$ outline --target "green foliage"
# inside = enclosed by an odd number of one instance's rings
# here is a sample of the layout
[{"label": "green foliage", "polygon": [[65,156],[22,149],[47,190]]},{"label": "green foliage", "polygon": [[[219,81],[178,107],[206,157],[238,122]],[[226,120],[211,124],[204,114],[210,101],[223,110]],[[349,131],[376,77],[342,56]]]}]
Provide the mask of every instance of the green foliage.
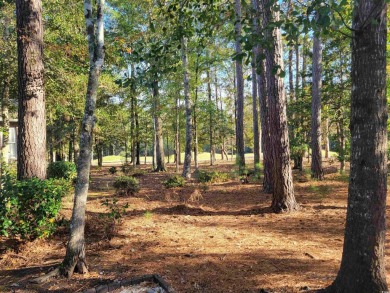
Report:
[{"label": "green foliage", "polygon": [[137,193],[140,189],[139,185],[139,181],[136,178],[128,176],[121,176],[116,178],[113,184],[114,188],[116,189],[117,193],[122,193],[126,195],[129,195]]},{"label": "green foliage", "polygon": [[125,174],[127,175],[128,174],[134,170],[134,169],[133,165],[127,162],[125,162],[121,167],[121,171]]},{"label": "green foliage", "polygon": [[115,198],[111,201],[108,199],[106,199],[101,202],[102,206],[106,207],[108,211],[108,213],[103,215],[105,216],[112,220],[116,222],[120,222],[128,207],[129,207],[128,203],[124,204],[126,205],[121,206],[118,204],[118,200]]},{"label": "green foliage", "polygon": [[62,179],[56,179],[42,180],[35,178],[19,181],[12,176],[6,173],[1,178],[2,189],[0,191],[0,234],[8,237],[13,236],[19,236],[24,239],[47,238],[56,230],[57,225],[56,218],[61,208],[61,201],[64,196],[69,193],[71,186],[68,180]]},{"label": "green foliage", "polygon": [[163,181],[163,185],[167,188],[183,187],[185,184],[185,180],[182,176],[176,175],[173,176],[168,178],[167,180]]},{"label": "green foliage", "polygon": [[49,164],[47,171],[47,175],[49,179],[51,178],[56,179],[60,179],[62,178],[68,180],[72,180],[76,178],[77,176],[77,172],[75,163],[71,162],[61,161],[57,161],[59,162],[53,162]]},{"label": "green foliage", "polygon": [[115,174],[117,173],[117,169],[114,165],[113,167],[110,167],[108,171],[109,171],[109,173],[114,175]]},{"label": "green foliage", "polygon": [[219,172],[215,171],[211,171],[211,172],[201,170],[197,170],[196,173],[196,177],[199,182],[204,183],[212,183],[221,182],[229,180],[230,176],[228,173]]}]

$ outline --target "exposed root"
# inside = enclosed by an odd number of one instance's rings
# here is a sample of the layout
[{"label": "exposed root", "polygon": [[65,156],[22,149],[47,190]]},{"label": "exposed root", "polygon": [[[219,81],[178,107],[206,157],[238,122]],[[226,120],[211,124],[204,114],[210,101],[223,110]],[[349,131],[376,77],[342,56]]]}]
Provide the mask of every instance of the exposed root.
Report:
[{"label": "exposed root", "polygon": [[61,274],[60,266],[50,272],[40,277],[33,279],[28,282],[36,284],[41,284],[47,282],[49,279],[60,276]]}]

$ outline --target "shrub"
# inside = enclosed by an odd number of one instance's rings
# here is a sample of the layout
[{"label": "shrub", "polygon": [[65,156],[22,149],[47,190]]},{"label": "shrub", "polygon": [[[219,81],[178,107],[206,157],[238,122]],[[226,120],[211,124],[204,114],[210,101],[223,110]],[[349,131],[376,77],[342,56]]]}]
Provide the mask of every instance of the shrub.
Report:
[{"label": "shrub", "polygon": [[113,184],[114,188],[116,189],[117,193],[123,193],[126,195],[130,195],[138,192],[140,188],[139,187],[139,182],[136,178],[127,176],[121,176],[116,178]]},{"label": "shrub", "polygon": [[121,206],[118,204],[118,200],[115,198],[111,201],[110,202],[107,198],[101,202],[102,206],[104,206],[108,209],[108,213],[103,215],[109,219],[112,220],[116,223],[119,223],[126,212],[126,211],[129,206],[127,202],[125,205]]},{"label": "shrub", "polygon": [[207,171],[197,170],[196,175],[197,180],[202,183],[209,183],[222,182],[228,180],[230,176],[229,175],[228,173],[218,172],[214,171],[210,172]]},{"label": "shrub", "polygon": [[20,181],[5,173],[2,177],[2,188],[0,191],[0,234],[7,236],[19,236],[24,239],[47,238],[56,230],[57,225],[56,218],[61,208],[61,200],[70,190],[70,182],[64,179],[57,179],[41,180],[36,178]]},{"label": "shrub", "polygon": [[113,167],[110,167],[108,171],[109,171],[109,173],[114,175],[115,174],[117,173],[117,169],[114,165]]},{"label": "shrub", "polygon": [[127,175],[128,174],[133,171],[134,168],[132,164],[128,162],[125,162],[121,167],[122,172]]},{"label": "shrub", "polygon": [[75,163],[71,162],[63,161],[59,161],[57,162],[53,162],[49,164],[47,171],[47,176],[50,180],[50,178],[58,179],[62,178],[68,180],[72,180],[76,178],[77,176],[77,172]]},{"label": "shrub", "polygon": [[182,176],[176,175],[173,176],[168,178],[167,180],[163,181],[163,185],[167,188],[183,187],[185,184],[185,180]]}]

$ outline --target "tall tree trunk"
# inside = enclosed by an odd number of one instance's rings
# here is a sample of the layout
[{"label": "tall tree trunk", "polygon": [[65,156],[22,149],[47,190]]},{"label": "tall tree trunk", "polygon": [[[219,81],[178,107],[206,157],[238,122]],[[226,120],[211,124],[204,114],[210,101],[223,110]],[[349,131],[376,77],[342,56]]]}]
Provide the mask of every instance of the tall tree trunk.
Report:
[{"label": "tall tree trunk", "polygon": [[215,161],[215,148],[213,138],[214,140],[214,134],[213,107],[212,99],[211,84],[210,69],[208,69],[206,73],[207,75],[207,90],[208,96],[209,116],[209,134],[210,154],[210,166],[214,165]]},{"label": "tall tree trunk", "polygon": [[299,88],[299,79],[300,61],[299,46],[298,39],[296,40],[295,51],[296,60],[295,68],[296,72],[295,79],[295,99],[296,99],[298,94]]},{"label": "tall tree trunk", "polygon": [[[9,155],[4,153],[9,141],[9,136],[10,122],[9,117],[10,95],[10,88],[11,76],[9,75],[5,78],[4,83],[3,95],[1,105],[3,125],[2,133],[3,139],[1,147],[1,158],[7,165],[9,162]],[[0,164],[2,164],[1,160]]]},{"label": "tall tree trunk", "polygon": [[92,136],[95,123],[95,117],[96,101],[98,89],[98,81],[104,62],[104,23],[103,19],[104,7],[104,0],[97,0],[97,10],[96,23],[94,20],[91,0],[84,0],[84,13],[86,21],[90,62],[89,74],[84,116],[82,123],[80,143],[80,154],[77,164],[77,179],[75,189],[74,205],[73,210],[70,228],[70,238],[68,243],[65,257],[61,267],[62,273],[68,277],[71,277],[76,267],[78,272],[83,273],[87,273],[87,268],[85,250],[85,239],[84,235],[85,225],[85,213],[88,191],[91,160],[92,144]]},{"label": "tall tree trunk", "polygon": [[324,174],[322,166],[321,138],[321,106],[322,68],[322,56],[321,39],[320,35],[314,34],[313,46],[312,71],[312,100],[311,133],[311,146],[312,152],[311,159],[311,177],[320,180],[324,180]]},{"label": "tall tree trunk", "polygon": [[46,167],[47,163],[46,152],[46,123],[45,100],[44,86],[43,41],[42,5],[40,0],[16,0],[17,29],[18,65],[18,92],[19,96],[18,115],[18,134],[17,139],[18,153],[17,176],[19,180],[27,178],[37,177],[41,179],[46,179]]},{"label": "tall tree trunk", "polygon": [[[252,93],[253,123],[254,145],[254,168],[257,169],[259,168],[260,158],[260,142],[259,121],[258,112],[257,93],[258,89],[257,88],[257,79],[256,68],[255,66],[256,62],[254,62],[252,68]],[[257,51],[258,50],[254,49],[254,56],[257,56]]]},{"label": "tall tree trunk", "polygon": [[199,54],[198,52],[196,61],[195,80],[195,87],[196,85],[195,92],[195,102],[193,108],[193,126],[194,146],[194,156],[195,170],[198,170],[199,166],[198,157],[198,132],[197,117],[197,113],[198,93],[198,83],[199,63]]},{"label": "tall tree trunk", "polygon": [[[259,73],[257,77],[258,85],[258,92],[260,108],[261,132],[261,136],[263,155],[264,176],[263,179],[263,191],[267,193],[272,193],[273,188],[272,171],[272,157],[270,135],[270,123],[269,119],[268,98],[267,88],[265,60],[257,58],[258,62],[257,63]],[[263,5],[259,5],[259,0],[252,0],[252,5],[255,12],[255,16],[257,21],[255,23],[259,27],[254,27],[260,37],[259,29],[262,24],[259,16]],[[258,50],[258,56],[265,51],[259,47]]]},{"label": "tall tree trunk", "polygon": [[136,131],[136,165],[140,165],[141,146],[140,137],[139,117],[138,112],[138,107],[137,98],[135,101],[135,121],[136,127],[135,125]]},{"label": "tall tree trunk", "polygon": [[237,149],[236,162],[240,169],[241,173],[245,167],[245,161],[244,130],[244,84],[242,64],[242,57],[240,56],[242,53],[241,42],[240,44],[242,26],[241,21],[241,0],[235,0],[235,52],[238,57],[235,62],[236,68],[236,95],[237,107],[236,130],[236,145]]},{"label": "tall tree trunk", "polygon": [[[266,67],[269,108],[270,130],[270,134],[273,156],[273,190],[272,209],[276,212],[289,212],[295,210],[299,207],[295,199],[290,161],[289,143],[287,123],[286,106],[286,98],[283,79],[279,74],[272,71],[278,65],[283,70],[283,52],[280,28],[273,28],[272,33],[268,33],[268,40],[272,40],[273,45],[266,50]],[[264,27],[267,27],[270,21],[279,22],[279,12],[274,11],[272,6],[270,0],[262,0],[264,12]]]},{"label": "tall tree trunk", "polygon": [[180,155],[180,145],[179,126],[180,128],[179,119],[179,98],[177,95],[176,102],[176,112],[175,131],[175,164],[176,162],[175,168],[175,172],[178,173],[179,171]]},{"label": "tall tree trunk", "polygon": [[182,176],[187,178],[191,178],[191,171],[192,151],[193,129],[192,116],[193,114],[192,103],[189,92],[189,82],[187,58],[187,39],[184,37],[182,37],[181,46],[181,53],[183,68],[184,90],[185,105],[186,111],[186,137],[185,152],[185,156]]},{"label": "tall tree trunk", "polygon": [[341,265],[337,276],[332,285],[328,288],[327,292],[362,292],[379,293],[388,291],[384,258],[385,252],[386,217],[387,173],[387,108],[386,85],[387,6],[385,0],[356,0],[353,13],[352,64],[351,72],[352,84],[351,119],[350,125],[351,133],[351,165],[345,237]]},{"label": "tall tree trunk", "polygon": [[295,92],[293,74],[293,47],[291,46],[289,47],[288,56],[288,63],[289,81],[289,94],[290,102],[295,101]]},{"label": "tall tree trunk", "polygon": [[154,171],[158,172],[163,171],[165,171],[165,164],[164,145],[162,132],[162,128],[161,109],[159,93],[158,81],[156,79],[153,83],[153,89],[154,109],[154,113],[155,135],[155,163],[156,165]]}]

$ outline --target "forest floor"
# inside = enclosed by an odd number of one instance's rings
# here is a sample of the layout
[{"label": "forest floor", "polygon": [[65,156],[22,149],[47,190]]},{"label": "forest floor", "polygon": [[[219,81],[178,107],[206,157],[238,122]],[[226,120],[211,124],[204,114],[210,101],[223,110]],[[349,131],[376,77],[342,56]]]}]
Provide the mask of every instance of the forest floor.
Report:
[{"label": "forest floor", "polygon": [[[258,292],[262,289],[272,292],[302,292],[322,288],[330,284],[336,275],[341,259],[344,225],[346,212],[348,175],[328,174],[324,181],[301,180],[308,175],[294,171],[295,194],[302,210],[289,214],[275,214],[270,211],[271,195],[261,192],[260,180],[251,177],[249,184],[242,184],[238,178],[224,182],[205,185],[191,179],[184,188],[166,189],[161,182],[173,174],[173,166],[165,173],[146,172],[149,165],[143,167],[145,174],[139,177],[141,191],[133,196],[116,195],[111,184],[115,176],[109,174],[107,167],[93,169],[87,211],[86,237],[87,241],[87,260],[91,271],[87,276],[76,275],[71,279],[56,278],[43,285],[36,285],[28,283],[31,278],[41,275],[61,262],[64,256],[67,233],[66,224],[50,239],[23,243],[0,238],[0,292],[81,292],[89,288],[119,280],[127,279],[149,274],[160,274],[178,293],[203,292]],[[231,163],[218,162],[217,166],[200,165],[201,170],[215,170],[232,173],[237,168]],[[119,222],[115,223],[107,216],[116,207],[122,207],[128,203],[128,207]],[[62,215],[66,220],[71,217],[72,195],[64,200]],[[114,197],[118,201],[111,209],[101,203],[107,199],[111,204]]]}]

